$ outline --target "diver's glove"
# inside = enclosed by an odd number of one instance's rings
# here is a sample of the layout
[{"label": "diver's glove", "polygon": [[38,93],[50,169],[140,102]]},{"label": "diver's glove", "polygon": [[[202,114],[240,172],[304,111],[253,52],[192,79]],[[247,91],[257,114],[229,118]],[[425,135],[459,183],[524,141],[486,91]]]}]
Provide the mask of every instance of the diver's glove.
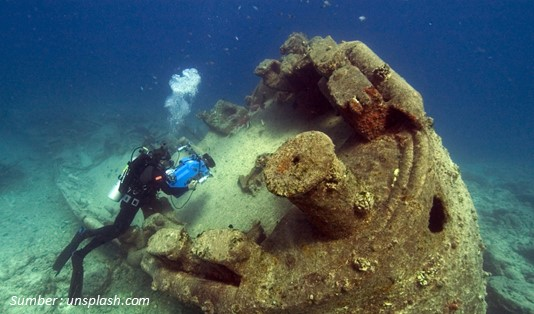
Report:
[{"label": "diver's glove", "polygon": [[191,180],[193,181],[189,182],[187,186],[189,190],[195,190],[198,183],[198,181],[196,180]]}]

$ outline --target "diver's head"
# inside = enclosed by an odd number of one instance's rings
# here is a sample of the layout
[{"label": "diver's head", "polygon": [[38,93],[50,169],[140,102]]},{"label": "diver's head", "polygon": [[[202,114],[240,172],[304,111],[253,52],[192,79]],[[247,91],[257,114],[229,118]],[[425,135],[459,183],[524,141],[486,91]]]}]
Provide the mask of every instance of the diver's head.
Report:
[{"label": "diver's head", "polygon": [[171,168],[174,164],[173,160],[171,159],[171,155],[168,150],[166,144],[167,143],[162,143],[160,147],[151,151],[150,154],[151,158],[157,163],[164,167],[166,169]]}]

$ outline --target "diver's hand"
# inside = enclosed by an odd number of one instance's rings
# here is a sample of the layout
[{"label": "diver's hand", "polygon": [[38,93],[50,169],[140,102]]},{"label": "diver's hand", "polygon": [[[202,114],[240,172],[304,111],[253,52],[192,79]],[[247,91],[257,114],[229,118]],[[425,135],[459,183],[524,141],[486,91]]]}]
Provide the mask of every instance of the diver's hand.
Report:
[{"label": "diver's hand", "polygon": [[198,181],[197,180],[193,180],[187,185],[189,186],[187,186],[189,190],[195,190],[198,183]]}]

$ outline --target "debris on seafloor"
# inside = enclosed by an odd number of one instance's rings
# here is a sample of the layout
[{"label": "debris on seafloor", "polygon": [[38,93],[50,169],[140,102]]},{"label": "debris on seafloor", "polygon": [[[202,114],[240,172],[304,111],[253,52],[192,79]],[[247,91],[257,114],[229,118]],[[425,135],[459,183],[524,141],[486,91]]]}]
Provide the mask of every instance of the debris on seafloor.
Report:
[{"label": "debris on seafloor", "polygon": [[[268,159],[264,171],[266,186],[274,194],[288,198],[298,209],[291,210],[265,239],[253,239],[243,232],[233,229],[206,230],[194,240],[177,224],[157,214],[146,220],[144,228],[148,244],[140,264],[153,279],[152,288],[169,294],[208,313],[445,313],[458,310],[467,313],[485,313],[485,274],[482,268],[482,244],[478,230],[476,210],[458,170],[432,127],[431,119],[425,114],[421,95],[362,42],[345,42],[338,44],[330,37],[309,39],[301,34],[292,34],[282,47],[282,59],[262,61],[255,72],[263,78],[262,84],[316,113],[331,114],[332,106],[355,132],[335,149],[329,135],[318,131],[304,132],[288,140]],[[256,98],[253,94],[249,103],[259,106],[267,101],[264,94]]]},{"label": "debris on seafloor", "polygon": [[211,129],[220,134],[225,135],[229,135],[235,132],[240,128],[245,126],[249,123],[250,117],[247,109],[225,100],[218,100],[214,107],[211,111],[204,111],[196,115],[207,124]]},{"label": "debris on seafloor", "polygon": [[250,194],[255,195],[264,185],[264,178],[263,171],[269,158],[271,154],[267,153],[257,155],[254,166],[251,170],[247,175],[240,175],[238,178],[238,184],[243,191]]}]

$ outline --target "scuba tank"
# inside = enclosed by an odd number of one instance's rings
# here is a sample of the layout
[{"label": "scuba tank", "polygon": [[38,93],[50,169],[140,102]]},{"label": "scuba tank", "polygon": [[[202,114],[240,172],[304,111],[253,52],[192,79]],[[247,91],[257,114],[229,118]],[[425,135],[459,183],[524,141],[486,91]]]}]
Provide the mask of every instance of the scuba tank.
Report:
[{"label": "scuba tank", "polygon": [[[119,176],[117,181],[108,194],[108,198],[116,202],[119,202],[126,191],[125,189],[128,184],[129,186],[132,177],[127,175],[130,173],[130,165],[140,156],[147,153],[149,150],[144,147],[136,147],[132,153],[130,160]],[[139,155],[135,157],[132,156],[139,148]],[[128,181],[125,186],[124,182]]]},{"label": "scuba tank", "polygon": [[117,181],[108,194],[108,198],[116,202],[120,201],[120,200],[124,194],[124,191],[121,191],[121,186],[124,180],[124,179],[129,171],[129,166],[128,164],[119,176]]},{"label": "scuba tank", "polygon": [[119,190],[119,188],[121,184],[121,180],[119,179],[109,192],[107,196],[112,200],[116,202],[117,202],[121,199],[123,195]]}]

